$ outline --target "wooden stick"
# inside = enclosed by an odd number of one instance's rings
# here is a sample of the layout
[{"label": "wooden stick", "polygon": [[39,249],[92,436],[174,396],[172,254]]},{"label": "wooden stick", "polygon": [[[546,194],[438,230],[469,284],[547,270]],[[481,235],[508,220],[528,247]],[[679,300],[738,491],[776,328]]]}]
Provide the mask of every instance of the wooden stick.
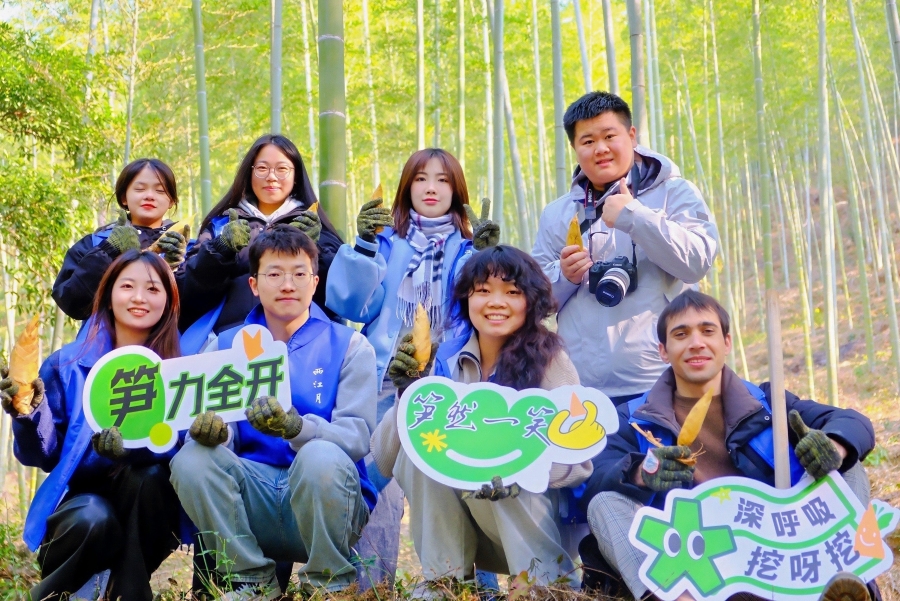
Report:
[{"label": "wooden stick", "polygon": [[782,342],[779,299],[777,290],[769,289],[766,293],[769,366],[769,375],[771,390],[772,425],[773,429],[775,469],[775,487],[781,489],[790,488],[790,474],[788,454],[789,450],[787,417],[785,396]]}]

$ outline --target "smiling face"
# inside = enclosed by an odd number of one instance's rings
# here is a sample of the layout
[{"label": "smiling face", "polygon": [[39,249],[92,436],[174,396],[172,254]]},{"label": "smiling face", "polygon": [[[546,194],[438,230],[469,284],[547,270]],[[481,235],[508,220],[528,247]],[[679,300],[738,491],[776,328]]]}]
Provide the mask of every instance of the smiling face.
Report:
[{"label": "smiling face", "polygon": [[421,217],[434,218],[444,216],[450,209],[453,196],[453,192],[448,175],[445,171],[441,162],[438,158],[432,157],[414,177],[410,191],[412,207]]},{"label": "smiling face", "polygon": [[139,343],[147,338],[152,328],[159,322],[166,307],[167,295],[159,276],[155,271],[142,261],[135,261],[123,269],[113,285],[111,296],[111,305],[115,322],[117,340],[132,343]]},{"label": "smiling face", "polygon": [[716,312],[710,309],[699,311],[693,308],[689,308],[682,313],[669,316],[666,326],[666,343],[659,345],[660,357],[667,363],[671,364],[675,377],[678,392],[687,398],[696,398],[702,396],[711,386],[715,393],[720,392],[722,368],[732,347],[731,334],[724,335],[719,318]]},{"label": "smiling face", "polygon": [[249,280],[252,293],[259,298],[264,310],[267,322],[271,326],[275,321],[292,334],[308,319],[311,302],[319,279],[313,272],[310,257],[302,251],[295,255],[267,250],[260,256],[258,272],[255,277],[251,276]]},{"label": "smiling face", "polygon": [[161,178],[151,167],[147,166],[142,169],[129,185],[125,194],[125,203],[130,214],[132,225],[156,228],[161,226],[165,213],[171,208],[173,201],[167,194]]},{"label": "smiling face", "polygon": [[[289,197],[294,185],[295,169],[290,159],[276,145],[268,144],[261,149],[254,162],[254,172],[251,176],[251,188],[258,201],[258,208],[265,214],[270,214],[283,204],[285,200]],[[268,172],[262,178],[258,177],[257,171],[261,172],[268,167]],[[284,173],[278,174],[279,169]],[[284,175],[284,179],[278,178]]]},{"label": "smiling face", "polygon": [[627,127],[615,112],[605,112],[591,119],[579,121],[575,124],[573,146],[579,166],[595,187],[603,187],[624,177],[632,166],[636,141],[636,131],[633,126]]},{"label": "smiling face", "polygon": [[507,282],[497,276],[490,276],[485,282],[476,283],[468,299],[469,318],[481,341],[492,339],[502,344],[525,324],[527,303],[524,293],[511,281]]}]

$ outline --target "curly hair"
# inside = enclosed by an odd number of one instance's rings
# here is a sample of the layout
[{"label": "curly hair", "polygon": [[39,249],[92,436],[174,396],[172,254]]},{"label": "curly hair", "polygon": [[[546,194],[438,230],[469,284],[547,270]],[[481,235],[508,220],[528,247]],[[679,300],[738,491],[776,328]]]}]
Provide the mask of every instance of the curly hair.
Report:
[{"label": "curly hair", "polygon": [[545,326],[543,321],[556,311],[556,304],[553,298],[551,284],[536,261],[528,254],[511,246],[500,245],[479,251],[469,259],[460,272],[453,291],[454,310],[449,318],[450,323],[461,323],[473,328],[469,312],[469,298],[479,284],[486,282],[492,276],[514,284],[524,294],[526,301],[526,313],[523,325],[504,343],[497,362],[494,383],[519,389],[539,387],[547,367],[564,346],[561,338]]}]

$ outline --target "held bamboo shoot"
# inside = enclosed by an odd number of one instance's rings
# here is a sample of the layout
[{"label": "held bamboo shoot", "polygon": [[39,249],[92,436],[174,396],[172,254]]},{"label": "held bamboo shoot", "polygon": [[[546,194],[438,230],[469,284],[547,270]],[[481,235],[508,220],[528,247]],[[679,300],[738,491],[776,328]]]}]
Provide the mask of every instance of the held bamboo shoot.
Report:
[{"label": "held bamboo shoot", "polygon": [[713,390],[711,387],[697,402],[692,408],[685,419],[677,439],[677,444],[681,446],[690,446],[696,440],[706,416],[713,396]]},{"label": "held bamboo shoot", "polygon": [[38,335],[39,315],[35,315],[19,337],[11,353],[9,368],[9,376],[19,388],[12,400],[13,406],[18,413],[25,415],[32,413],[32,404],[33,390],[32,383],[39,375],[39,362]]},{"label": "held bamboo shoot", "polygon": [[580,226],[577,213],[575,214],[570,222],[566,240],[566,246],[577,245],[583,249],[582,236],[580,229]]},{"label": "held bamboo shoot", "polygon": [[424,370],[430,357],[431,351],[431,327],[430,320],[427,313],[421,303],[417,305],[416,314],[414,320],[412,335],[412,342],[415,348],[414,358],[418,363],[418,369],[420,372]]},{"label": "held bamboo shoot", "polygon": [[[193,219],[193,215],[183,220],[177,222],[167,229],[166,231],[173,231],[181,233],[187,239],[189,236],[190,228],[190,224]],[[147,250],[151,252],[159,253],[161,250],[158,245],[159,239],[156,240]]]}]

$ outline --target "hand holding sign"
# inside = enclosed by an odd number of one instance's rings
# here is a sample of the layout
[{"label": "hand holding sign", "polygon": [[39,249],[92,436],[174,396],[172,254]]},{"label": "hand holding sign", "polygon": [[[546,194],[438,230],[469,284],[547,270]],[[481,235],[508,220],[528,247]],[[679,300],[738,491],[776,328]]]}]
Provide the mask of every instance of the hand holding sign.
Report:
[{"label": "hand holding sign", "polygon": [[247,419],[254,428],[264,434],[283,437],[286,441],[292,439],[301,433],[303,425],[302,418],[293,406],[286,412],[274,397],[266,396],[254,400],[245,412]]}]

